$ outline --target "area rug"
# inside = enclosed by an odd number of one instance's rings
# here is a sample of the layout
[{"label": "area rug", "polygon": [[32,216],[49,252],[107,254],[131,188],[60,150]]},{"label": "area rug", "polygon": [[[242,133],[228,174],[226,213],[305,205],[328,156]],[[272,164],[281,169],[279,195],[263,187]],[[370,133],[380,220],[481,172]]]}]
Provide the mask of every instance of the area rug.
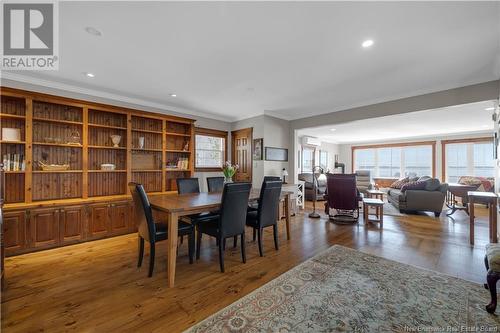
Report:
[{"label": "area rug", "polygon": [[408,332],[497,331],[500,324],[499,316],[487,314],[484,307],[489,301],[489,293],[481,285],[431,271],[425,270],[336,245],[282,275],[191,328],[185,332],[383,332]]}]

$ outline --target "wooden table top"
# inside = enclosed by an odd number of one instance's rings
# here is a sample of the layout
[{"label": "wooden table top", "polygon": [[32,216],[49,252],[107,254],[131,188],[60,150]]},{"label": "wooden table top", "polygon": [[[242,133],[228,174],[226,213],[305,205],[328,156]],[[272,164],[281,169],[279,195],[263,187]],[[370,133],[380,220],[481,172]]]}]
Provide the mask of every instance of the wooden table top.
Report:
[{"label": "wooden table top", "polygon": [[369,189],[368,191],[367,189],[367,193],[374,194],[384,194],[386,193],[380,190],[373,189]]},{"label": "wooden table top", "polygon": [[381,206],[385,204],[384,203],[382,200],[373,198],[363,198],[363,203],[364,203],[368,205],[372,205],[377,206],[377,205]]},{"label": "wooden table top", "polygon": [[448,188],[477,188],[477,185],[471,185],[456,183],[448,183]]},{"label": "wooden table top", "polygon": [[[202,193],[186,194],[180,195],[176,193],[155,196],[150,198],[150,203],[152,208],[168,212],[181,212],[192,209],[205,209],[209,210],[217,208],[221,205],[222,192],[214,193],[200,192]],[[260,189],[252,189],[249,197],[249,201],[254,201],[258,199],[260,195]],[[281,200],[287,195],[295,194],[291,191],[281,191]]]}]

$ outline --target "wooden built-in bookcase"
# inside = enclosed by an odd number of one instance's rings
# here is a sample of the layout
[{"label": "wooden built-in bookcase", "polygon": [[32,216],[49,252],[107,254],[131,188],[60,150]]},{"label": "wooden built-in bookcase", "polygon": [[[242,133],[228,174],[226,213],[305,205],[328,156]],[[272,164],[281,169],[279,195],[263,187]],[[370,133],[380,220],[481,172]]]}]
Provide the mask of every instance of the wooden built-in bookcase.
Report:
[{"label": "wooden built-in bookcase", "polygon": [[[147,192],[151,194],[176,191],[176,178],[193,176],[194,167],[194,121],[190,119],[160,114],[8,88],[1,88],[0,128],[16,128],[20,130],[20,141],[0,141],[1,159],[6,155],[22,159],[14,170],[5,172],[5,205],[6,217],[4,225],[7,255],[19,253],[130,232],[136,229],[132,221],[117,221],[118,217],[130,220],[132,206],[127,183],[133,181],[143,184]],[[47,164],[69,164],[69,169],[62,171],[43,171],[40,162]],[[115,164],[115,171],[101,170],[101,164]],[[120,136],[121,140],[116,147],[110,136]],[[71,221],[82,224],[73,226]]]}]

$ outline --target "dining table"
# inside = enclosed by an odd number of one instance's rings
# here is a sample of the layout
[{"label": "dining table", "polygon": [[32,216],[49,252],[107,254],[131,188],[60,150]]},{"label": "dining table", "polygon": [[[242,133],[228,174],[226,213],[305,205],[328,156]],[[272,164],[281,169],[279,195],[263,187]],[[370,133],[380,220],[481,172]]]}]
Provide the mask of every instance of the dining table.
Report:
[{"label": "dining table", "polygon": [[[180,217],[205,212],[214,211],[220,209],[222,196],[220,192],[210,193],[203,192],[199,193],[181,194],[172,193],[150,196],[150,202],[151,208],[166,215],[168,226],[167,272],[168,286],[173,288],[175,284],[176,261],[178,241],[178,237],[174,236],[178,234],[178,221]],[[290,222],[291,210],[290,200],[294,192],[282,190],[280,196],[280,203],[284,201],[284,205],[286,229],[287,239],[290,240]],[[251,190],[249,197],[249,203],[257,201],[260,195],[260,189],[255,188]]]}]

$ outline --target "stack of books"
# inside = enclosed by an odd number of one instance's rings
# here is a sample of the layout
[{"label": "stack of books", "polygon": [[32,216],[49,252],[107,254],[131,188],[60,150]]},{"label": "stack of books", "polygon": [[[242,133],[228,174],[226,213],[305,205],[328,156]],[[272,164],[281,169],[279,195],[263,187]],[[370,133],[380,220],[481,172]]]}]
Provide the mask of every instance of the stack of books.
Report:
[{"label": "stack of books", "polygon": [[189,159],[187,158],[179,158],[177,164],[177,168],[180,169],[184,170],[189,168]]},{"label": "stack of books", "polygon": [[3,156],[3,160],[4,170],[7,171],[24,171],[25,169],[25,162],[24,155],[22,154],[14,154],[10,153],[12,154],[4,154]]}]

